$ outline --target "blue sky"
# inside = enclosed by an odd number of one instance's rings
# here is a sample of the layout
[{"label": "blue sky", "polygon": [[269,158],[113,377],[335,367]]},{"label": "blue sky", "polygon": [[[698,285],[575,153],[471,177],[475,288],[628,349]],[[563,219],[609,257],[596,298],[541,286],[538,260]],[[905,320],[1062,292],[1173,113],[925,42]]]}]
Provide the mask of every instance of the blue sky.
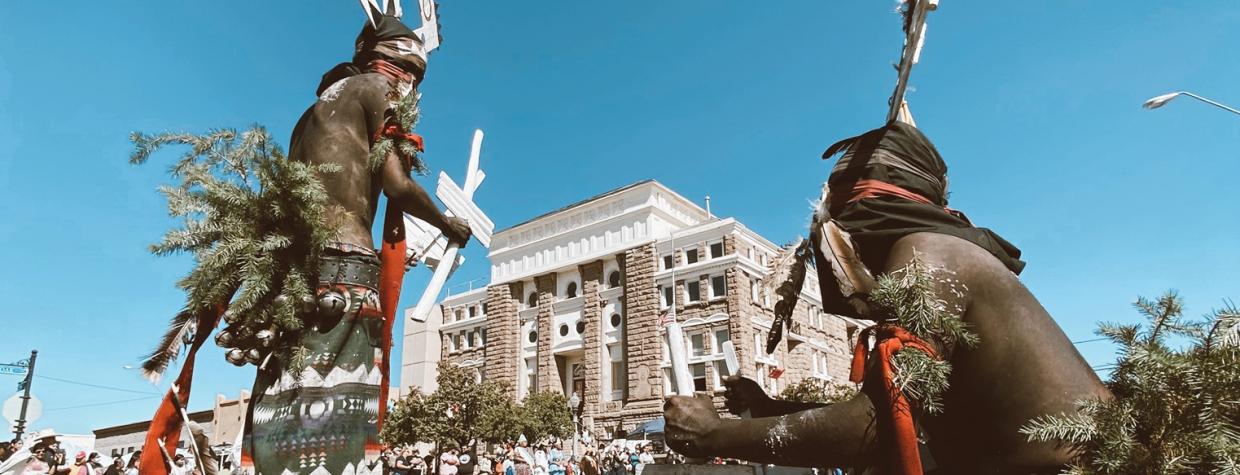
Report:
[{"label": "blue sky", "polygon": [[[694,200],[711,194],[713,209],[781,243],[804,231],[809,204],[830,167],[817,158],[827,144],[881,124],[901,39],[893,1],[675,2],[442,2],[444,46],[433,56],[424,91],[422,125],[431,169],[462,173],[473,128],[486,129],[483,163],[489,177],[476,197],[500,228],[613,187],[653,177]],[[127,133],[266,125],[284,142],[325,70],[348,57],[363,15],[352,0],[228,2],[7,2],[0,27],[0,247],[5,265],[0,266],[0,361],[14,361],[39,348],[38,374],[34,389],[47,411],[34,425],[72,433],[150,418],[161,391],[124,368],[150,349],[183,298],[172,284],[192,265],[189,257],[155,258],[145,248],[173,224],[155,187],[167,181],[168,154],[141,168],[127,164]],[[1096,320],[1134,321],[1133,299],[1179,288],[1193,317],[1240,295],[1240,205],[1234,197],[1235,177],[1240,175],[1240,118],[1183,98],[1156,112],[1140,109],[1142,100],[1181,89],[1238,105],[1240,3],[1233,0],[1102,2],[971,2],[948,0],[930,18],[929,38],[908,97],[916,119],[951,166],[952,205],[1021,247],[1029,264],[1022,278],[1074,340],[1089,339]],[[234,396],[252,383],[253,370],[232,368],[212,346],[201,353],[191,408],[208,408],[216,392]],[[474,245],[454,283],[486,276],[485,254]],[[1114,358],[1105,342],[1079,346],[1092,365]],[[407,281],[403,305],[411,305],[428,276],[418,268]],[[0,397],[7,397],[18,378],[0,375]],[[61,379],[131,391],[82,386]]]}]

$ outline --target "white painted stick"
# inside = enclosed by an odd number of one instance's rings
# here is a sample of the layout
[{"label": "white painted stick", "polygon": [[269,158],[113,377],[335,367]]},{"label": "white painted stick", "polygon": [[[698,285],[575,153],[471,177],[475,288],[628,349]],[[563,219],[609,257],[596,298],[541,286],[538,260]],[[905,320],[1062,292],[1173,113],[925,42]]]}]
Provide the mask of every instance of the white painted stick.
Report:
[{"label": "white painted stick", "polygon": [[[733,342],[729,340],[722,343],[721,348],[724,355],[725,362],[729,375],[734,375],[739,376],[740,372],[740,365]],[[739,415],[743,419],[749,419],[751,416],[750,410],[746,410]]]},{"label": "white painted stick", "polygon": [[[411,318],[419,322],[425,322],[435,301],[451,273],[455,270],[459,247],[456,243],[450,243],[444,253],[443,257],[414,309]],[[477,176],[480,172],[478,168],[481,144],[484,135],[481,129],[476,129],[474,135],[471,150],[471,155],[468,163],[465,184],[463,191],[466,198],[472,198],[474,192],[481,181],[481,177]]]},{"label": "white painted stick", "polygon": [[683,396],[693,396],[695,391],[691,372],[689,371],[687,350],[685,344],[683,330],[678,322],[674,321],[664,325],[667,332],[669,351],[671,361],[677,394]]}]

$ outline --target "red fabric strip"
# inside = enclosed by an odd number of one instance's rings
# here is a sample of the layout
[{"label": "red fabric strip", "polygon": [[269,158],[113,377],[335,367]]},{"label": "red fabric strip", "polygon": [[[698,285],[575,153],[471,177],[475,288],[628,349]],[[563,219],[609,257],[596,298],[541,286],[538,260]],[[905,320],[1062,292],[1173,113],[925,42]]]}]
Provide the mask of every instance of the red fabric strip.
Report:
[{"label": "red fabric strip", "polygon": [[[173,401],[172,389],[169,389],[151,420],[144,443],[140,461],[142,474],[168,475],[167,467],[159,446],[159,440],[163,439],[164,447],[169,454],[175,454],[183,426],[183,420]],[[191,389],[196,353],[207,340],[210,334],[217,324],[226,306],[219,306],[213,315],[199,317],[197,332],[174,385],[182,390],[179,396],[181,401],[188,403]]]},{"label": "red fabric strip", "polygon": [[412,82],[413,75],[387,61],[380,59],[376,59],[369,62],[366,67],[367,71],[376,73],[384,76],[393,82]]},{"label": "red fabric strip", "polygon": [[390,364],[393,328],[405,271],[406,249],[404,222],[402,212],[396,204],[389,201],[386,208],[380,253],[380,305],[384,315],[382,350],[381,382],[378,421],[377,426],[381,429],[386,415],[390,376],[389,372]]},{"label": "red fabric strip", "polygon": [[866,357],[869,352],[868,341],[871,335],[875,333],[880,371],[884,387],[883,395],[884,399],[876,402],[890,409],[885,411],[880,407],[876,407],[879,417],[887,417],[891,427],[891,433],[888,438],[887,442],[896,455],[895,464],[896,473],[907,475],[919,475],[923,473],[915,427],[912,415],[910,402],[894,383],[894,371],[891,361],[892,356],[906,347],[922,351],[931,356],[937,358],[937,354],[930,345],[905,329],[896,325],[878,324],[864,330],[860,333],[855,347],[850,375],[850,382],[859,383],[864,380]]}]

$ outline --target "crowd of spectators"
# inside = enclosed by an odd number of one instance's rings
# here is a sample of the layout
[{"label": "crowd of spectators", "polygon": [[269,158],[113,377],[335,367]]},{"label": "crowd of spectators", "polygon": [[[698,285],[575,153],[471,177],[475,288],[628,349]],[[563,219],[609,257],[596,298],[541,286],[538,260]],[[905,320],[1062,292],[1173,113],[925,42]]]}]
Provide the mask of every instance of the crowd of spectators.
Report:
[{"label": "crowd of spectators", "polygon": [[20,440],[0,442],[0,474],[27,475],[135,475],[139,473],[137,464],[140,452],[135,452],[127,465],[122,459],[118,458],[105,462],[98,452],[79,451],[71,456],[62,448],[57,435],[49,432],[40,434],[25,444]]}]

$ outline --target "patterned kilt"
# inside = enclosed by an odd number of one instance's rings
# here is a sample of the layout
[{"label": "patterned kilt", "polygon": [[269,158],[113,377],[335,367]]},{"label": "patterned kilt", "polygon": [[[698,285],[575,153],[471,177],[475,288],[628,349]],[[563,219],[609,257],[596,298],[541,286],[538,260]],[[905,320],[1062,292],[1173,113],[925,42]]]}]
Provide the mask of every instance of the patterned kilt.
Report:
[{"label": "patterned kilt", "polygon": [[383,466],[377,461],[380,451],[377,426],[382,372],[383,317],[376,291],[359,285],[334,284],[320,287],[319,292],[330,288],[342,293],[347,301],[345,313],[334,321],[316,314],[308,317],[302,335],[301,345],[308,351],[307,366],[300,376],[290,372],[286,363],[273,358],[266,369],[259,371],[252,394],[243,448],[242,468],[259,475],[307,474],[353,475],[382,474]]}]

